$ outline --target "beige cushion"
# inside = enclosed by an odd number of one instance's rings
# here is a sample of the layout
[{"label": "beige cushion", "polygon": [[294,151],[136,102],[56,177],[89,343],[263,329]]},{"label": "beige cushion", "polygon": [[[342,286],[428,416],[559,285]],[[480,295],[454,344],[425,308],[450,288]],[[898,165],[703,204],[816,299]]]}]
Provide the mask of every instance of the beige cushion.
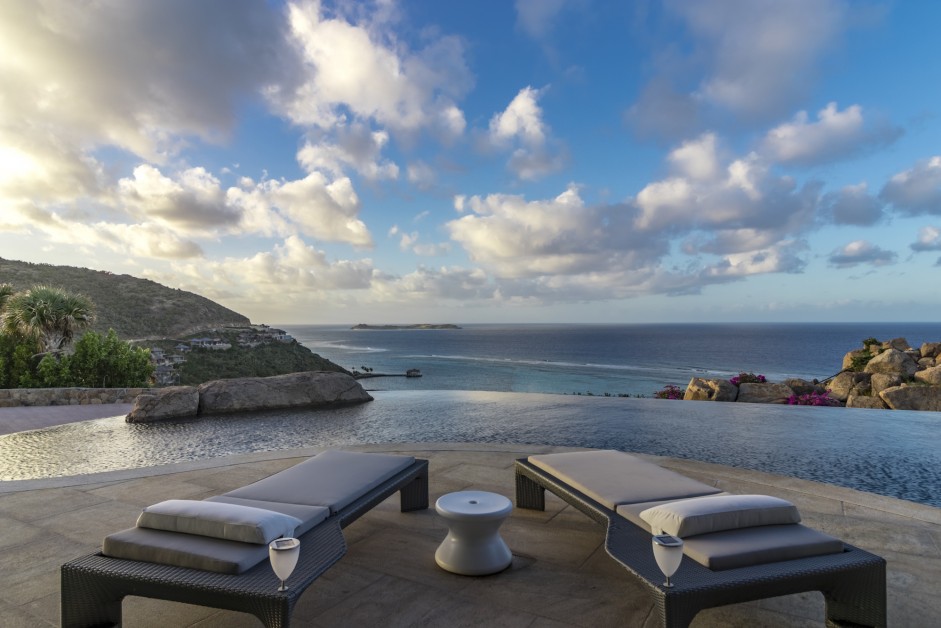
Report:
[{"label": "beige cushion", "polygon": [[254,507],[281,513],[298,519],[302,522],[295,527],[294,536],[300,536],[308,531],[328,517],[330,513],[328,508],[320,506],[310,506],[298,504],[290,504],[258,500],[252,500],[228,497],[224,495],[208,497],[205,501],[235,504]]},{"label": "beige cushion", "polygon": [[414,457],[396,455],[328,450],[294,466],[247,486],[225,493],[226,497],[328,507],[332,515],[415,462]]},{"label": "beige cushion", "polygon": [[230,574],[242,573],[264,560],[268,557],[268,546],[201,536],[144,528],[131,528],[108,536],[104,539],[102,552],[107,556]]},{"label": "beige cushion", "polygon": [[[651,508],[665,504],[675,503],[677,500],[658,500],[651,502],[642,502],[634,504],[626,504],[618,505],[616,509],[617,513],[639,527],[647,531],[651,531],[649,524],[640,517],[640,513]],[[709,498],[718,496],[729,495],[729,493],[721,492],[709,497]],[[690,498],[693,499],[701,499],[699,498]]]},{"label": "beige cushion", "polygon": [[663,532],[683,538],[715,532],[758,526],[799,523],[801,519],[797,509],[792,503],[776,497],[764,495],[725,495],[686,499],[659,505],[640,512],[639,517],[646,522],[651,530],[657,533]]},{"label": "beige cushion", "polygon": [[249,506],[205,501],[181,500],[167,500],[145,508],[137,520],[137,527],[168,531],[256,544],[266,545],[276,538],[293,536],[296,528],[303,522],[298,518],[269,510]]},{"label": "beige cushion", "polygon": [[691,479],[677,473],[623,452],[609,450],[572,452],[529,456],[528,461],[614,511],[619,504],[672,500],[721,493],[720,489]]},{"label": "beige cushion", "polygon": [[827,554],[843,552],[843,543],[838,539],[799,524],[763,526],[731,530],[696,536],[684,540],[684,553],[704,566],[713,570],[721,570]]}]

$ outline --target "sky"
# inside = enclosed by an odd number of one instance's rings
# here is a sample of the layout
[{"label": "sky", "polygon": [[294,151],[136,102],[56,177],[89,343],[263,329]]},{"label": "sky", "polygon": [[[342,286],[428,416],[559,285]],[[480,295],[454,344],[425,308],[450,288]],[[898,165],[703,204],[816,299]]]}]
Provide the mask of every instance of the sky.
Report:
[{"label": "sky", "polygon": [[941,308],[941,66],[935,41],[941,2],[822,0],[475,0],[281,1],[247,0],[5,0],[0,3],[0,258],[127,273],[206,296],[261,323],[557,323],[935,321]]}]

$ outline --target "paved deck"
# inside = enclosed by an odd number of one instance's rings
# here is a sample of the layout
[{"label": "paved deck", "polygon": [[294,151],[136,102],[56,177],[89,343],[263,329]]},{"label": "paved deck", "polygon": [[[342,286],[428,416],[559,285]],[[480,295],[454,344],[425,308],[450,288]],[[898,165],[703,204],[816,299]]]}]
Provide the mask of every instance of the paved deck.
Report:
[{"label": "paved deck", "polygon": [[[396,495],[345,529],[350,550],[342,560],[307,590],[297,607],[294,618],[298,626],[516,626],[538,628],[566,626],[649,626],[651,609],[635,583],[603,550],[603,528],[548,493],[546,513],[516,509],[501,530],[514,555],[510,569],[488,577],[461,577],[437,568],[433,555],[447,528],[432,508],[420,513],[399,513]],[[209,461],[57,479],[0,483],[0,623],[6,628],[58,625],[60,564],[99,548],[103,535],[132,525],[143,506],[170,498],[201,498],[232,489],[278,471],[318,451],[314,449],[227,457]],[[941,625],[941,509],[827,485],[691,461],[643,456],[662,465],[733,492],[766,493],[789,499],[799,506],[806,523],[887,558],[889,625],[901,627]],[[569,450],[565,448],[424,443],[350,448],[366,451],[404,452],[429,459],[431,499],[455,490],[478,489],[514,495],[513,459],[532,453]],[[701,612],[692,626],[822,626],[824,614],[822,595],[815,593],[776,598]],[[133,597],[124,601],[125,626],[139,627],[193,626],[198,628],[261,626],[252,616],[199,607]]]}]

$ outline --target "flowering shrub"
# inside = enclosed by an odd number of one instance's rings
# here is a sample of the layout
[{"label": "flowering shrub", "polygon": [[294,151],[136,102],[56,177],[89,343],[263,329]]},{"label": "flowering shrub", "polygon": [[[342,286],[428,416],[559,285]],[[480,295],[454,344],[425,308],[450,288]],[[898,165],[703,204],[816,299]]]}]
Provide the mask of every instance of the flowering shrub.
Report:
[{"label": "flowering shrub", "polygon": [[685,391],[676,385],[667,385],[662,389],[653,393],[654,398],[665,399],[683,399],[684,397]]},{"label": "flowering shrub", "polygon": [[794,405],[825,406],[836,406],[841,405],[839,401],[829,397],[829,390],[819,393],[815,391],[808,394],[796,395],[791,395],[788,399],[788,405]]},{"label": "flowering shrub", "polygon": [[756,375],[750,372],[742,372],[738,375],[733,377],[729,380],[733,385],[737,386],[742,383],[766,383],[766,377],[760,374]]}]

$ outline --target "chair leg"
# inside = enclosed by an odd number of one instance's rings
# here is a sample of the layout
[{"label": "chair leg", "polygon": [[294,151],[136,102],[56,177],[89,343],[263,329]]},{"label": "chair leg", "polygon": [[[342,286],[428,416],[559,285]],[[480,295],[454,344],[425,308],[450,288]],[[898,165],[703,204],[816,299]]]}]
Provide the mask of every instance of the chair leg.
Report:
[{"label": "chair leg", "polygon": [[523,475],[517,471],[516,476],[516,505],[521,508],[545,511],[545,489],[540,485],[531,479]]},{"label": "chair leg", "polygon": [[122,622],[122,603],[124,594],[115,592],[105,583],[79,569],[74,569],[66,563],[61,569],[60,616],[60,623],[63,628],[83,628],[95,626],[120,626]]},{"label": "chair leg", "polygon": [[400,504],[401,512],[406,512],[427,509],[429,502],[429,489],[428,474],[426,470],[424,474],[419,475],[400,490]]}]

